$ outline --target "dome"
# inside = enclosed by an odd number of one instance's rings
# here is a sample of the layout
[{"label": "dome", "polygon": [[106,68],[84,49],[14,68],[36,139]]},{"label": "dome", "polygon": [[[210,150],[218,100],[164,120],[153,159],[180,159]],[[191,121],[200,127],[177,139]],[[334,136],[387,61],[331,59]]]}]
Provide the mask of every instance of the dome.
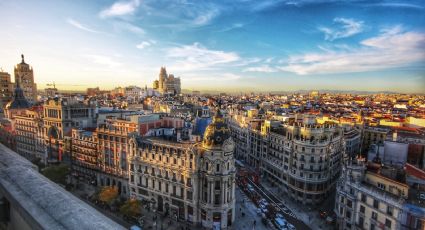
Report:
[{"label": "dome", "polygon": [[10,110],[11,109],[23,109],[30,108],[31,106],[29,102],[25,98],[23,90],[20,88],[19,83],[18,81],[14,92],[14,96],[12,100],[6,105],[6,109]]},{"label": "dome", "polygon": [[207,127],[205,131],[204,136],[203,142],[204,146],[210,147],[217,146],[221,146],[229,137],[230,139],[230,131],[226,123],[225,122],[223,117],[219,110],[217,110],[216,114],[213,118],[213,121]]}]

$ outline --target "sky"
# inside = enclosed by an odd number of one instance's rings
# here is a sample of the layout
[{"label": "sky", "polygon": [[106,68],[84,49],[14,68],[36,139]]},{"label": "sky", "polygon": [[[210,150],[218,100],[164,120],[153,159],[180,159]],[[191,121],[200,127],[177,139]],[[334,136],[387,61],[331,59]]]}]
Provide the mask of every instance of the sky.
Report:
[{"label": "sky", "polygon": [[425,93],[425,0],[402,1],[398,0],[385,1],[337,0],[219,0],[212,1],[192,0],[104,0],[100,1],[72,0],[0,0],[0,67],[13,75],[13,66],[20,62],[20,55],[25,54],[25,61],[32,66],[38,88],[45,88],[46,84],[55,82],[58,89],[82,89],[98,86],[104,89],[110,89],[119,86],[135,85],[152,87],[152,81],[157,78],[161,66],[166,66],[167,72],[181,78],[182,88],[187,90],[244,91],[342,90],[375,91],[391,91],[407,93]]}]

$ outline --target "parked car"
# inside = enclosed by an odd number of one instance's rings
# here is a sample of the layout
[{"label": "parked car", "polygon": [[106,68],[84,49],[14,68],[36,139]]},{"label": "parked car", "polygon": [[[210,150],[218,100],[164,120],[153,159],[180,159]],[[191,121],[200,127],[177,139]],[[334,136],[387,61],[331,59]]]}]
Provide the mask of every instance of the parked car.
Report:
[{"label": "parked car", "polygon": [[257,215],[260,216],[261,216],[262,212],[261,208],[258,208],[256,211]]},{"label": "parked car", "polygon": [[277,217],[274,219],[274,223],[277,229],[281,230],[285,230],[289,229],[287,227],[287,222],[286,220],[282,218]]}]

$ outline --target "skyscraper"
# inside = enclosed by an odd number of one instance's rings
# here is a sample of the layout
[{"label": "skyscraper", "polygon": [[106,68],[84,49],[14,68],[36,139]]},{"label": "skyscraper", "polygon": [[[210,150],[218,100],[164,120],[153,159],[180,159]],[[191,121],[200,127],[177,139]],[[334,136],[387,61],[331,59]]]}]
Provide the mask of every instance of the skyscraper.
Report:
[{"label": "skyscraper", "polygon": [[20,86],[24,92],[24,95],[27,100],[31,103],[35,103],[37,100],[37,87],[34,81],[34,78],[33,69],[29,64],[25,63],[24,56],[25,55],[21,55],[22,61],[21,59],[21,63],[17,64],[14,69],[15,81],[20,83]]},{"label": "skyscraper", "polygon": [[158,79],[153,82],[153,88],[159,91],[159,93],[164,94],[173,94],[173,95],[182,93],[181,92],[181,87],[180,78],[176,77],[174,77],[173,73],[168,75],[165,67],[161,67]]}]

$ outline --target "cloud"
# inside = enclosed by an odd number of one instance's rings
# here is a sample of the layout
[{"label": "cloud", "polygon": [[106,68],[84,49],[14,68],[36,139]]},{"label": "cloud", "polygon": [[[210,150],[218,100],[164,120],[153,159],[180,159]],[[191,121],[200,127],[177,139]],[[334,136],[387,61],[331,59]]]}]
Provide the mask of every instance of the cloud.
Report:
[{"label": "cloud", "polygon": [[114,3],[109,7],[100,12],[100,17],[104,18],[108,17],[112,17],[128,15],[132,15],[140,4],[140,0],[131,0],[129,1],[119,1]]},{"label": "cloud", "polygon": [[69,18],[65,21],[69,24],[81,30],[82,30],[93,33],[100,33],[100,32],[90,28],[71,18]]},{"label": "cloud", "polygon": [[250,67],[243,69],[243,72],[259,72],[268,73],[277,72],[278,70],[278,69],[271,67],[268,65],[261,65],[263,66],[251,67]]},{"label": "cloud", "polygon": [[339,27],[334,29],[327,27],[319,27],[318,29],[325,34],[325,40],[327,40],[332,41],[337,39],[349,37],[359,33],[363,31],[364,27],[363,24],[365,23],[362,21],[357,21],[353,19],[343,18],[334,18],[334,23],[338,24]]},{"label": "cloud", "polygon": [[235,23],[231,25],[220,30],[216,31],[217,32],[227,32],[232,30],[239,29],[244,27],[244,24],[242,23]]},{"label": "cloud", "polygon": [[93,63],[105,66],[111,68],[113,68],[118,67],[122,65],[122,63],[116,61],[111,58],[112,57],[101,55],[96,55],[90,54],[84,56],[93,62]]},{"label": "cloud", "polygon": [[145,48],[154,45],[152,44],[156,44],[156,41],[154,40],[151,40],[147,41],[143,41],[136,46],[136,48],[140,49],[144,49]]},{"label": "cloud", "polygon": [[170,29],[184,30],[196,27],[200,27],[211,24],[215,18],[219,16],[224,6],[214,1],[187,1],[183,0],[179,1],[173,1],[145,0],[141,8],[144,12],[143,15],[147,17],[156,19],[157,24],[149,25],[153,27],[164,27]]},{"label": "cloud", "polygon": [[144,29],[140,27],[130,23],[126,22],[115,22],[113,25],[115,30],[120,32],[125,31],[126,31],[139,35],[143,35],[146,33]]},{"label": "cloud", "polygon": [[214,66],[231,63],[240,60],[240,56],[234,52],[228,52],[217,50],[210,50],[198,43],[193,44],[170,48],[167,52],[167,57],[171,58],[176,60],[176,65],[173,67],[182,70],[193,70],[208,69]]},{"label": "cloud", "polygon": [[423,51],[425,47],[425,34],[417,32],[404,32],[400,26],[396,26],[382,30],[378,36],[367,39],[360,42],[360,48],[347,49],[330,51],[322,53],[308,53],[301,56],[291,56],[288,61],[287,65],[279,67],[280,70],[291,72],[301,75],[318,74],[361,72],[381,70],[386,69],[406,66],[425,61],[425,54]]}]

